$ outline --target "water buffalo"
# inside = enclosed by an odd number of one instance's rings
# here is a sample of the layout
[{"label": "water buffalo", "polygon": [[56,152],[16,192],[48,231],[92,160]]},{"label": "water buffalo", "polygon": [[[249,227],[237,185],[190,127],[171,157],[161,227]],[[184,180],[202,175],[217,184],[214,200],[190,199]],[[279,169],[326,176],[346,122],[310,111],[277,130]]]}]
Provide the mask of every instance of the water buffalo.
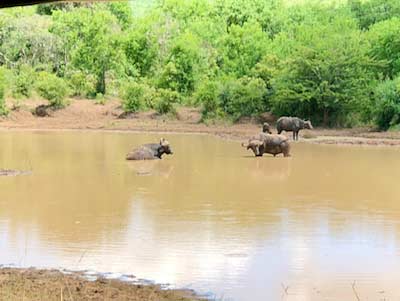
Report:
[{"label": "water buffalo", "polygon": [[263,156],[264,153],[269,153],[275,156],[281,153],[286,157],[290,156],[290,145],[287,137],[283,135],[275,134],[271,134],[261,133],[257,136],[250,138],[247,144],[243,143],[242,146],[252,150],[255,156]]},{"label": "water buffalo", "polygon": [[263,123],[262,132],[272,134],[272,132],[270,126],[267,122],[265,122]]},{"label": "water buffalo", "polygon": [[311,122],[308,120],[303,120],[297,117],[280,117],[277,121],[277,125],[276,125],[278,133],[280,135],[283,130],[288,131],[292,131],[293,133],[293,140],[298,140],[298,134],[301,129],[313,129]]},{"label": "water buffalo", "polygon": [[173,153],[170,146],[168,141],[163,138],[162,138],[159,143],[155,143],[145,144],[133,150],[127,154],[126,159],[129,160],[146,160],[161,159],[163,154],[173,154]]}]

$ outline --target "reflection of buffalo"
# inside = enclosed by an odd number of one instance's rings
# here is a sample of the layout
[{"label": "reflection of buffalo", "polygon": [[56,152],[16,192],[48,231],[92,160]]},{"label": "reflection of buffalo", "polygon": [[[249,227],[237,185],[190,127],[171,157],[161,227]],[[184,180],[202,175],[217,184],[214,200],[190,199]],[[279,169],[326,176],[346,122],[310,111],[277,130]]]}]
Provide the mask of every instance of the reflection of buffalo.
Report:
[{"label": "reflection of buffalo", "polygon": [[170,165],[167,161],[153,160],[147,160],[145,161],[133,162],[129,162],[128,165],[129,168],[134,171],[136,175],[141,176],[155,176],[159,177],[168,178],[170,175],[173,169],[173,165]]},{"label": "reflection of buffalo", "polygon": [[290,156],[290,145],[287,137],[283,135],[272,134],[260,133],[260,134],[249,139],[247,144],[243,143],[242,146],[246,147],[247,149],[251,149],[256,156],[263,156],[264,153],[268,153],[275,156],[281,153],[286,157]]},{"label": "reflection of buffalo", "polygon": [[283,182],[288,180],[291,174],[291,170],[292,160],[250,160],[246,161],[246,166],[243,171],[247,175],[249,180],[255,183],[259,183],[267,181],[274,182]]},{"label": "reflection of buffalo", "polygon": [[173,154],[168,141],[163,138],[162,138],[159,143],[145,144],[136,149],[133,150],[127,154],[126,159],[129,160],[146,160],[161,159],[162,155],[165,154]]},{"label": "reflection of buffalo", "polygon": [[293,133],[293,140],[298,140],[298,134],[301,129],[313,129],[311,122],[307,120],[303,120],[297,117],[280,117],[277,121],[277,125],[276,125],[278,133],[280,135],[283,130],[286,131],[292,131]]}]

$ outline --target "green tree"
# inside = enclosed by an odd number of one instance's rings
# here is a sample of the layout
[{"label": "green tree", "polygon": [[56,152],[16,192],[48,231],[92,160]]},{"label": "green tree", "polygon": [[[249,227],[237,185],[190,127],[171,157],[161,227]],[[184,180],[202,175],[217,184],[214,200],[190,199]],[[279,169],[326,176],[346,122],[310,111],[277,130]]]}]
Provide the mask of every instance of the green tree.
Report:
[{"label": "green tree", "polygon": [[273,80],[273,88],[275,93],[272,99],[272,109],[278,115],[296,115],[300,117],[311,118],[315,124],[334,125],[342,125],[349,122],[346,118],[354,115],[349,115],[350,112],[364,112],[370,104],[369,97],[372,89],[373,79],[371,67],[374,63],[367,55],[367,47],[361,35],[350,20],[338,18],[329,24],[317,26],[302,26],[297,30],[298,38],[289,57],[283,60],[276,76]]},{"label": "green tree", "polygon": [[400,124],[400,78],[397,78],[393,80],[388,80],[381,83],[377,86],[375,93],[376,98],[376,102],[374,111],[375,121],[379,129],[386,130],[393,126]]},{"label": "green tree", "polygon": [[400,18],[393,18],[388,20],[377,23],[371,27],[369,33],[367,34],[370,44],[370,56],[371,56],[385,63],[380,65],[377,71],[381,72],[385,77],[394,78],[400,71]]},{"label": "green tree", "polygon": [[127,29],[131,26],[133,17],[131,5],[130,5],[129,1],[120,1],[116,2],[111,2],[107,4],[109,9],[113,15],[117,18],[120,25],[123,29]]},{"label": "green tree", "polygon": [[140,77],[147,76],[150,72],[153,65],[157,57],[157,47],[156,43],[154,39],[148,32],[140,30],[134,29],[129,30],[131,31],[126,32],[124,37],[123,44],[125,55],[127,59],[127,72],[129,76],[136,76]]},{"label": "green tree", "polygon": [[120,27],[114,15],[107,10],[101,9],[78,8],[70,12],[57,11],[53,13],[53,17],[54,23],[51,30],[61,38],[64,44],[65,66],[67,70],[71,67],[92,74],[96,77],[96,92],[106,94],[106,76],[108,71],[112,71],[121,72],[124,68],[124,56],[120,46]]},{"label": "green tree", "polygon": [[264,81],[258,78],[244,77],[237,80],[233,79],[225,80],[219,93],[220,105],[223,111],[232,116],[234,120],[238,120],[240,117],[247,116],[252,116],[260,113],[264,111],[266,106],[264,102],[265,98],[266,89]]},{"label": "green tree", "polygon": [[249,75],[250,71],[261,59],[268,50],[269,39],[262,29],[260,25],[256,23],[246,23],[242,26],[232,25],[229,33],[223,38],[222,61],[221,67],[224,72],[239,77]]},{"label": "green tree", "polygon": [[368,29],[371,25],[400,15],[400,2],[396,0],[369,0],[365,1],[357,0],[349,0],[349,4],[350,8],[354,15],[358,20],[360,28],[364,29]]},{"label": "green tree", "polygon": [[60,39],[56,36],[48,31],[49,21],[48,17],[43,17],[36,15],[31,16],[25,16],[22,18],[16,18],[9,16],[4,17],[5,24],[0,24],[0,63],[7,65],[10,68],[19,68],[20,65],[29,65],[38,69],[42,69],[50,71],[55,71],[59,68],[62,55],[62,45]]},{"label": "green tree", "polygon": [[197,39],[192,35],[188,34],[176,40],[172,48],[162,71],[159,81],[159,88],[169,89],[183,94],[187,94],[193,92],[195,86],[197,66],[199,60],[197,51],[198,45]]}]

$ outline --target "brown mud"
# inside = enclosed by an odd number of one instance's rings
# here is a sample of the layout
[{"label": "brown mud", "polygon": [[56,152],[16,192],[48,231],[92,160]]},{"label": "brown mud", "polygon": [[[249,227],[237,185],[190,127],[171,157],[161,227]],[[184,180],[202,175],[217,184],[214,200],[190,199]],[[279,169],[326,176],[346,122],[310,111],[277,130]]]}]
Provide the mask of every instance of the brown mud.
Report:
[{"label": "brown mud", "polygon": [[31,268],[27,269],[7,268],[0,268],[0,300],[44,300],[48,301],[57,300],[86,300],[133,300],[137,301],[141,300],[156,301],[186,301],[205,300],[197,298],[191,291],[181,290],[162,289],[160,285],[153,285],[133,284],[124,281],[99,278],[94,281],[87,280],[79,273],[63,273],[57,270],[43,270]]}]

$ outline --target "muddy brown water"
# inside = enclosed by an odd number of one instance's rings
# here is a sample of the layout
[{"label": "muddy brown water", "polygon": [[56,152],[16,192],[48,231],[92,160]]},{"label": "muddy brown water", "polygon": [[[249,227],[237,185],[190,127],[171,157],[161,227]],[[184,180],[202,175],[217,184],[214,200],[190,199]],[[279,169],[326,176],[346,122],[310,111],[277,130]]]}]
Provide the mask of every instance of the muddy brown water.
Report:
[{"label": "muddy brown water", "polygon": [[170,142],[176,154],[154,162],[128,162],[123,159],[130,148],[141,143],[157,141],[161,135],[100,132],[0,132],[0,169],[33,170],[31,175],[0,178],[0,263],[21,266],[58,267],[128,274],[180,287],[191,288],[222,300],[356,300],[355,292],[364,300],[392,300],[400,298],[400,168],[400,148],[314,145],[305,143],[294,143],[291,158],[253,157],[237,142],[199,135],[164,135]]}]

